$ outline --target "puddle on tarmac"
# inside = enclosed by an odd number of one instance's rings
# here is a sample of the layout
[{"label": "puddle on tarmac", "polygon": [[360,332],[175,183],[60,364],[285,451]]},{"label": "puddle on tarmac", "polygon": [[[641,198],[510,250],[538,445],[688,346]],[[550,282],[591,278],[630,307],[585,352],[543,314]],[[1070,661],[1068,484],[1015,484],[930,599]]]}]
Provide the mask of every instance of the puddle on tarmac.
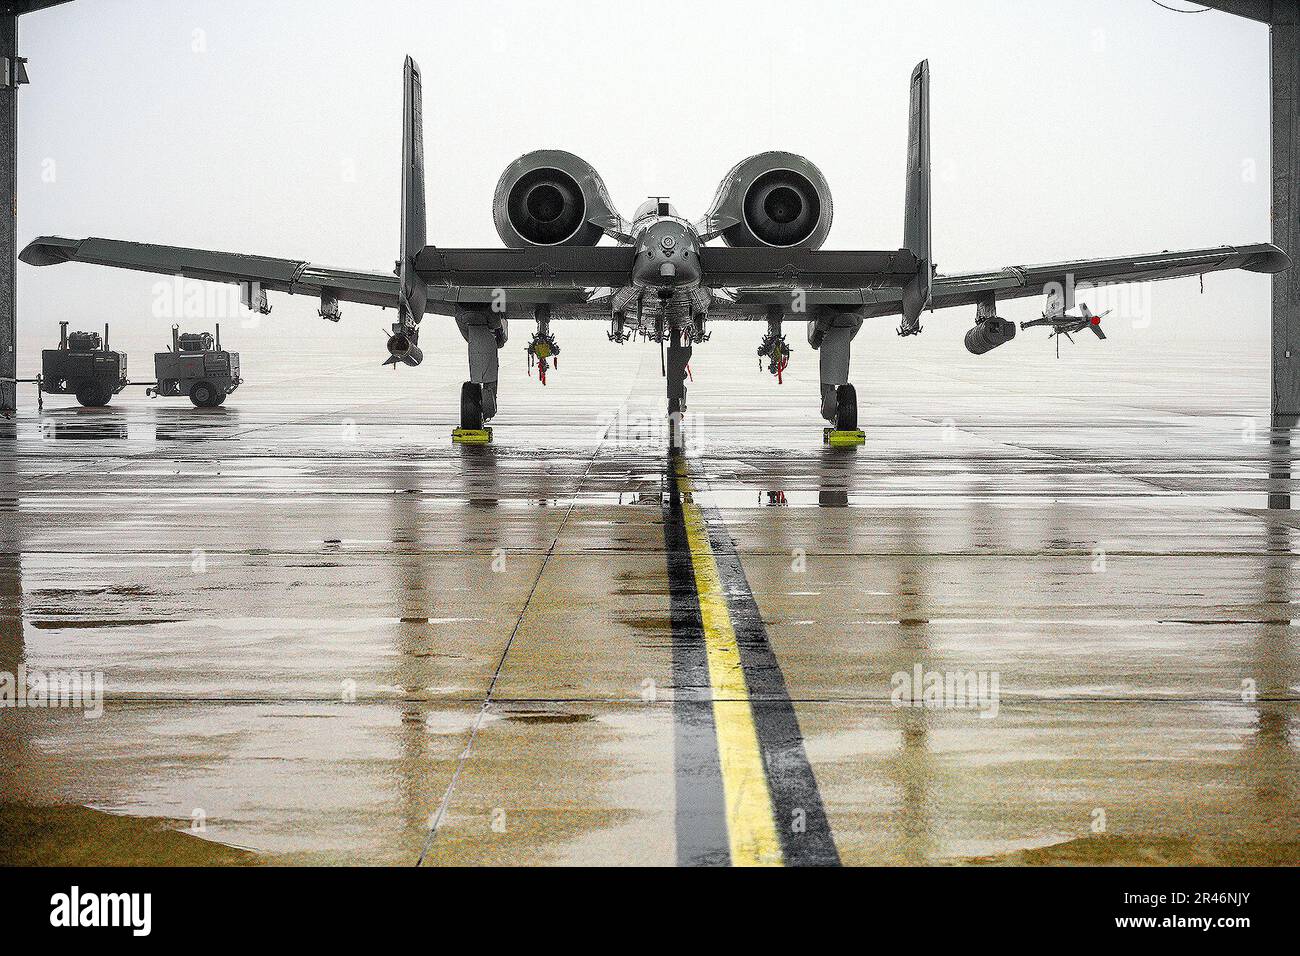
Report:
[{"label": "puddle on tarmac", "polygon": [[583,723],[594,719],[594,714],[580,713],[536,712],[506,712],[504,718],[506,720],[534,724],[560,724]]},{"label": "puddle on tarmac", "polygon": [[195,836],[185,831],[191,821],[115,814],[77,805],[34,805],[18,803],[0,803],[0,866],[235,866],[258,865],[261,861],[256,853]]},{"label": "puddle on tarmac", "polygon": [[56,420],[53,427],[45,433],[46,437],[61,440],[127,440],[129,436],[128,429],[125,423],[104,422],[91,422]]},{"label": "puddle on tarmac", "polygon": [[1006,854],[965,858],[960,862],[976,865],[1172,866],[1293,866],[1300,862],[1300,843],[1290,842],[1215,841],[1208,839],[1098,834],[1041,847],[1017,850]]},{"label": "puddle on tarmac", "polygon": [[153,592],[142,586],[135,585],[109,586],[88,585],[83,588],[34,588],[27,593],[32,597],[53,598],[73,597],[78,599],[90,596],[105,594],[120,596],[137,597],[151,596]]},{"label": "puddle on tarmac", "polygon": [[672,629],[672,620],[666,617],[638,616],[619,616],[619,622],[638,632],[652,632],[658,634],[669,633]]},{"label": "puddle on tarmac", "polygon": [[177,623],[183,619],[125,619],[103,620],[67,619],[40,619],[27,622],[34,628],[44,630],[79,629],[96,629],[100,628],[138,626]]}]

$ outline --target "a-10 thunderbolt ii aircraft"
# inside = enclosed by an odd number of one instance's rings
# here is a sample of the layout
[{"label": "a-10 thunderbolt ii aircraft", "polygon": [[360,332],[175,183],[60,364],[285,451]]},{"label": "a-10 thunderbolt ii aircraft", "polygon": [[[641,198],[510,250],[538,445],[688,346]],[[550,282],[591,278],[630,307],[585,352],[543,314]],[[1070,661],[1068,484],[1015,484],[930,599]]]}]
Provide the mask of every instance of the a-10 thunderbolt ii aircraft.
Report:
[{"label": "a-10 thunderbolt ii aircraft", "polygon": [[931,250],[929,62],[921,62],[911,74],[903,246],[881,251],[821,251],[832,223],[832,199],[826,181],[814,163],[793,153],[772,151],[748,157],[728,171],[704,217],[689,221],[662,198],[643,203],[629,221],[616,210],[597,171],[575,155],[557,150],[536,150],[511,163],[498,181],[493,203],[494,222],[506,249],[445,248],[426,244],[420,71],[410,56],[405,60],[400,251],[394,273],[326,268],[302,261],[101,239],[38,238],[20,256],[29,265],[83,262],[240,285],[248,305],[268,312],[267,291],[319,296],[321,317],[338,322],[342,301],[396,308],[386,364],[420,365],[419,335],[446,336],[445,326],[420,325],[427,312],[453,318],[468,347],[469,380],[461,387],[461,428],[478,431],[497,411],[498,350],[506,344],[509,319],[532,318],[540,355],[555,346],[552,318],[609,320],[611,341],[650,340],[664,350],[669,420],[678,425],[685,406],[687,365],[693,346],[707,340],[706,323],[718,319],[766,321],[760,352],[778,373],[790,351],[782,333],[783,319],[806,321],[809,345],[820,353],[821,414],[839,431],[857,430],[856,393],[848,380],[851,341],[867,318],[901,314],[899,335],[917,334],[924,309],[974,304],[977,320],[965,339],[968,350],[979,355],[1014,338],[1015,324],[996,315],[996,301],[1082,286],[1172,278],[1228,269],[1273,273],[1288,267],[1288,255],[1271,243],[1014,267],[951,275],[936,273]]}]

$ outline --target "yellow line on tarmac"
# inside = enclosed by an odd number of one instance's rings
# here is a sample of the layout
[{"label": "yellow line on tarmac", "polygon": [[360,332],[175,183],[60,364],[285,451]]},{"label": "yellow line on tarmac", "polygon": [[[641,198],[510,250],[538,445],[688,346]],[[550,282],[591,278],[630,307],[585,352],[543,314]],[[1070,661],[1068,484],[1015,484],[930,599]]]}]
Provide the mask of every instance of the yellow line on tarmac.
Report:
[{"label": "yellow line on tarmac", "polygon": [[714,718],[726,808],[726,818],[733,866],[778,866],[784,863],[776,827],[774,807],[760,750],[748,689],[726,597],[701,511],[693,500],[693,487],[683,460],[679,458],[674,465],[699,603],[713,699]]}]

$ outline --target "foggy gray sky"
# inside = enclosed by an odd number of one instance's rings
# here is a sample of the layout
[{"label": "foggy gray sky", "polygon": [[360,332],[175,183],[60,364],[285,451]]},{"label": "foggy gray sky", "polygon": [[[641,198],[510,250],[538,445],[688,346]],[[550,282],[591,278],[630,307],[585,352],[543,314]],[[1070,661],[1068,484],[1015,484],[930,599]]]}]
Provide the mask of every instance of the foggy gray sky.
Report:
[{"label": "foggy gray sky", "polygon": [[[907,81],[915,62],[930,59],[933,85],[934,249],[941,272],[1269,239],[1267,28],[1220,14],[1174,15],[1145,0],[1049,0],[1045,2],[717,2],[672,6],[610,2],[462,2],[314,0],[80,0],[22,18],[20,43],[33,81],[21,94],[18,235],[100,236],[303,258],[329,265],[390,268],[397,252],[402,58],[410,52],[423,66],[430,241],[442,245],[498,245],[490,211],[493,186],[508,161],[535,147],[564,147],[595,164],[625,215],[649,194],[668,194],[684,216],[699,216],[724,173],[741,157],[772,147],[801,152],[822,167],[834,194],[834,225],[826,248],[896,248],[901,244]],[[165,344],[169,323],[149,315],[154,277],[76,265],[39,270],[19,265],[21,369],[34,371],[35,349],[51,343],[61,317],[89,326],[112,320],[119,344],[147,353]],[[1268,325],[1266,276],[1210,275],[1203,297],[1193,279],[1149,286],[1150,327],[1114,326],[1107,348],[1192,347],[1223,322],[1231,339],[1265,347]],[[388,312],[345,303],[342,327],[321,324],[314,300],[274,296],[274,315],[239,333],[245,350],[283,336],[319,335],[319,350],[379,362]],[[959,343],[971,315],[928,316],[924,346],[971,360]],[[860,342],[905,349],[886,318]],[[1038,314],[1041,301],[1025,300],[1001,308],[1012,319]],[[750,345],[735,360],[752,363]]]}]

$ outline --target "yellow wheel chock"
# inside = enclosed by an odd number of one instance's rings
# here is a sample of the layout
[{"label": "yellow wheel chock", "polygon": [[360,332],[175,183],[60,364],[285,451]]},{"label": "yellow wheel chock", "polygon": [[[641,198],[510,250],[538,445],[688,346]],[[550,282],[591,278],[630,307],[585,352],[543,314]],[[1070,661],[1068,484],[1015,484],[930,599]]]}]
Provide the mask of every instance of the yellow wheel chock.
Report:
[{"label": "yellow wheel chock", "polygon": [[823,432],[823,442],[831,446],[840,447],[861,445],[865,443],[865,434],[861,429],[847,430],[837,430],[831,427],[824,427]]},{"label": "yellow wheel chock", "polygon": [[453,443],[480,445],[492,443],[492,428],[486,427],[481,429],[454,428],[451,436]]}]

